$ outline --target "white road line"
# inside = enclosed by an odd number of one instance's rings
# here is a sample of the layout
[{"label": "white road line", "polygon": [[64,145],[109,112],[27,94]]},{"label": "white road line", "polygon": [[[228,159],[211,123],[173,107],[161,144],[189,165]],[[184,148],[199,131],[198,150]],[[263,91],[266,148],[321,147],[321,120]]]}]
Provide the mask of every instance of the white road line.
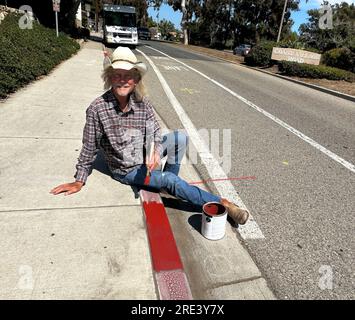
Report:
[{"label": "white road line", "polygon": [[[227,179],[226,181],[214,182],[215,186],[220,194],[222,196],[234,202],[242,208],[246,209],[246,207],[235,190],[234,187],[221,167],[218,162],[210,152],[208,147],[200,136],[194,125],[173,93],[166,81],[159,70],[150,58],[140,50],[136,50],[139,52],[145,57],[152,67],[156,74],[169,100],[180,119],[184,127],[196,149],[209,174],[212,179]],[[239,226],[238,230],[243,239],[261,239],[265,238],[257,223],[252,216],[244,226]]]},{"label": "white road line", "polygon": [[229,93],[240,100],[248,105],[266,116],[300,138],[311,145],[318,150],[322,152],[355,174],[355,165],[351,163],[340,157],[301,132],[294,128],[289,125],[278,118],[259,107],[254,104],[223,85],[215,80],[209,77],[201,72],[174,58],[157,49],[146,46],[149,48],[156,51],[177,62],[185,66],[191,70],[197,73],[203,77],[209,80]]}]

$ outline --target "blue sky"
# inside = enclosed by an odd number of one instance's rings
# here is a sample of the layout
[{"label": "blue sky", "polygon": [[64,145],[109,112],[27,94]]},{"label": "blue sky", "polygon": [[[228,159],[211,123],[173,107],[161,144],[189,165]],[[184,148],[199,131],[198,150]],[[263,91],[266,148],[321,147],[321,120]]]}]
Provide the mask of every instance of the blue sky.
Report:
[{"label": "blue sky", "polygon": [[[307,4],[305,0],[301,0],[299,6],[301,10],[292,13],[291,18],[294,20],[293,31],[298,31],[300,24],[307,22],[308,16],[307,11],[311,9],[320,8],[320,6],[323,1],[321,0],[309,0]],[[158,11],[151,8],[148,9],[148,14],[152,17],[154,21],[165,19],[169,21],[173,22],[176,28],[181,29],[180,24],[182,15],[180,11],[175,12],[170,6],[166,5],[162,5],[159,11],[159,15],[157,18]],[[335,3],[346,2],[350,4],[355,2],[355,0],[346,0],[348,1],[340,0],[333,0],[328,1],[332,4]]]}]

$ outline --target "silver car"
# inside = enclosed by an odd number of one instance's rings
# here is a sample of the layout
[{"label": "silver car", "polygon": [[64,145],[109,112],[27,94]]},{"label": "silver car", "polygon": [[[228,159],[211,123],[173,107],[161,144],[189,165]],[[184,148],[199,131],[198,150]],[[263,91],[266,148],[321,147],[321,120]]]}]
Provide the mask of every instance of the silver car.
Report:
[{"label": "silver car", "polygon": [[242,44],[237,47],[233,49],[233,53],[234,55],[238,54],[239,55],[246,56],[249,52],[251,49],[251,45],[247,44]]},{"label": "silver car", "polygon": [[139,39],[151,40],[149,39],[151,39],[151,35],[149,29],[145,27],[138,27],[138,35]]}]

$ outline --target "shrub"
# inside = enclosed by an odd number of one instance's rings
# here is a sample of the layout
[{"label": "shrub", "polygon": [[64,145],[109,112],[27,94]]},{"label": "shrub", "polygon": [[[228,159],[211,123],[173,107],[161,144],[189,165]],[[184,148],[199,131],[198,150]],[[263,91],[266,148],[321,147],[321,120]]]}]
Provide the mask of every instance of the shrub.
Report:
[{"label": "shrub", "polygon": [[296,62],[281,61],[279,64],[279,70],[285,75],[302,77],[311,78],[323,78],[331,80],[344,80],[350,82],[355,82],[355,74],[341,69],[320,65],[301,64]]},{"label": "shrub", "polygon": [[19,19],[22,15],[8,14],[4,20],[0,23],[0,98],[4,98],[10,93],[15,91],[29,82],[42,75],[47,74],[58,64],[62,61],[68,58],[78,51],[80,47],[78,43],[61,33],[57,38],[55,30],[45,28],[35,21],[33,21],[33,29],[20,29],[18,23]]},{"label": "shrub", "polygon": [[245,63],[248,65],[253,66],[270,66],[272,63],[271,57],[272,53],[273,46],[277,46],[275,42],[267,41],[265,41],[261,43],[252,48],[248,55],[244,58]]},{"label": "shrub", "polygon": [[350,49],[346,48],[335,48],[324,53],[322,57],[322,63],[323,63],[328,66],[334,67],[346,70],[353,72],[355,72],[355,52],[352,52]]},{"label": "shrub", "polygon": [[87,28],[79,27],[81,28],[77,28],[73,30],[72,29],[71,36],[76,39],[77,39],[81,38],[86,40],[89,39],[90,39],[90,30]]}]

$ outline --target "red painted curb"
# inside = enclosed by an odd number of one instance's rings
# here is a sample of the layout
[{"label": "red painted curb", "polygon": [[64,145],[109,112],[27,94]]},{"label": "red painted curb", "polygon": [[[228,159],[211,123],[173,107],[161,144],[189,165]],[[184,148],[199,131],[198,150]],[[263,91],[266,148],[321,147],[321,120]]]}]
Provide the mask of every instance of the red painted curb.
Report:
[{"label": "red painted curb", "polygon": [[192,296],[188,281],[183,269],[183,265],[179,253],[171,227],[167,216],[166,211],[159,194],[141,190],[140,195],[145,218],[148,237],[150,248],[155,281],[159,291],[159,296],[161,300],[192,300]]},{"label": "red painted curb", "polygon": [[183,267],[175,241],[165,209],[164,205],[162,203],[152,202],[143,202],[143,207],[146,218],[147,229],[151,252],[154,271],[159,272],[159,271],[170,270],[183,269]]}]

